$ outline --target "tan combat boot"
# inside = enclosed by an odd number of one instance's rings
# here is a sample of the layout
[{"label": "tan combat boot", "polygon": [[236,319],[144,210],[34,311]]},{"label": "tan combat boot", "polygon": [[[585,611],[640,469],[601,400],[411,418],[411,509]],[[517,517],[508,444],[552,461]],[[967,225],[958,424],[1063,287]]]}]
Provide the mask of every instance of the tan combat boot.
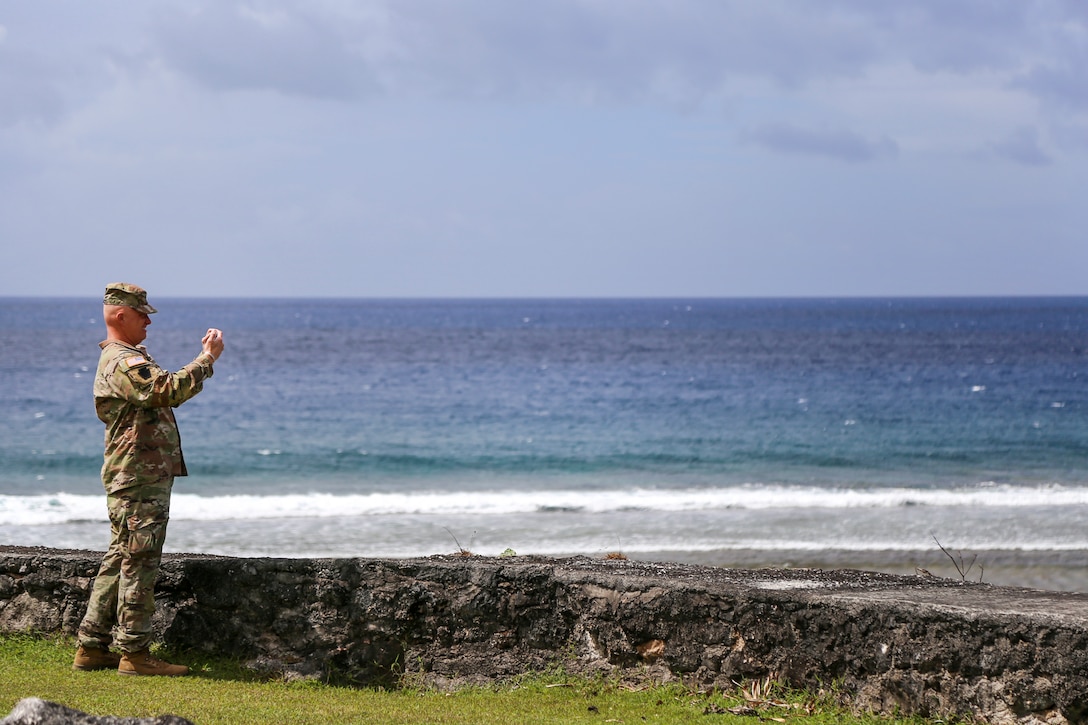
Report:
[{"label": "tan combat boot", "polygon": [[113,669],[118,667],[121,659],[121,655],[106,649],[84,647],[81,644],[78,648],[73,661],[73,669],[77,670],[86,671],[105,669]]},{"label": "tan combat boot", "polygon": [[148,648],[135,652],[124,652],[118,666],[118,673],[126,675],[175,676],[186,675],[189,671],[189,667],[182,665],[174,665],[155,658],[150,654]]}]

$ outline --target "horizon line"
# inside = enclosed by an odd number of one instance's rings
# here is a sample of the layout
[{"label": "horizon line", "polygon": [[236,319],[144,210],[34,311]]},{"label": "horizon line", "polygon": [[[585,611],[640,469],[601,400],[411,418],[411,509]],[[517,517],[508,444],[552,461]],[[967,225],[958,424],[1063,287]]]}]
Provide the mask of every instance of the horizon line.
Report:
[{"label": "horizon line", "polygon": [[[155,299],[172,300],[235,300],[272,301],[289,300],[312,301],[511,301],[632,301],[655,300],[665,301],[730,300],[911,300],[1060,299],[1077,299],[1088,298],[1088,292],[1082,293],[1010,293],[1006,294],[956,293],[904,294],[853,294],[713,295],[530,295],[521,296],[501,295],[446,296],[376,295],[240,295],[236,294],[220,295],[199,294],[195,295],[154,294]],[[85,300],[98,298],[79,295],[33,294],[0,295],[0,300]]]}]

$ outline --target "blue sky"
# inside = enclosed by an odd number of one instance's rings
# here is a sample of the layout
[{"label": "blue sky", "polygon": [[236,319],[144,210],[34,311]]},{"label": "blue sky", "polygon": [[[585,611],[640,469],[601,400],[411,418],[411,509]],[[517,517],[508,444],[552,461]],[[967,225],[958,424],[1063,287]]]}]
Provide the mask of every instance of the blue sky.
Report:
[{"label": "blue sky", "polygon": [[97,296],[109,280],[133,281],[161,296],[360,296],[371,297],[997,295],[1088,293],[1088,4],[1079,0],[582,0],[305,0],[300,2],[0,0],[0,295]]}]

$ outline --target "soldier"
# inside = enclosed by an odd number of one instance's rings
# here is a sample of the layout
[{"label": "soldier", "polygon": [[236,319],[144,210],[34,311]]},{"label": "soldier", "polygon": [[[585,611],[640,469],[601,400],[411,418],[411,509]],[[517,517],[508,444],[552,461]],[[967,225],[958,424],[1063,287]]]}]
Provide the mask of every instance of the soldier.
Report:
[{"label": "soldier", "polygon": [[[108,335],[103,343],[93,389],[97,415],[106,424],[103,478],[111,527],[111,541],[94,583],[87,610],[78,632],[79,645],[72,668],[79,670],[115,668],[123,675],[185,675],[189,668],[160,661],[149,653],[152,636],[151,620],[155,609],[154,592],[168,520],[173,477],[187,475],[173,409],[199,393],[224,347],[221,330],[209,329],[202,339],[202,352],[190,363],[174,374],[160,368],[142,345],[151,314],[158,311],[148,304],[145,290],[132,284],[112,283],[106,286],[103,313]],[[115,641],[122,654],[109,651]]]}]

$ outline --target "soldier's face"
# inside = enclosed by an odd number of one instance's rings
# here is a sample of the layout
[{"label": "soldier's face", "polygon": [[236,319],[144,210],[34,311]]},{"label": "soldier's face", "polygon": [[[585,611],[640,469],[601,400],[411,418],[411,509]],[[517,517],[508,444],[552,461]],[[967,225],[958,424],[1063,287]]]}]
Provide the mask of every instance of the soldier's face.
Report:
[{"label": "soldier's face", "polygon": [[146,327],[151,324],[150,317],[146,314],[138,311],[132,308],[126,308],[120,316],[123,328],[122,331],[127,342],[131,344],[140,344],[146,337]]}]

